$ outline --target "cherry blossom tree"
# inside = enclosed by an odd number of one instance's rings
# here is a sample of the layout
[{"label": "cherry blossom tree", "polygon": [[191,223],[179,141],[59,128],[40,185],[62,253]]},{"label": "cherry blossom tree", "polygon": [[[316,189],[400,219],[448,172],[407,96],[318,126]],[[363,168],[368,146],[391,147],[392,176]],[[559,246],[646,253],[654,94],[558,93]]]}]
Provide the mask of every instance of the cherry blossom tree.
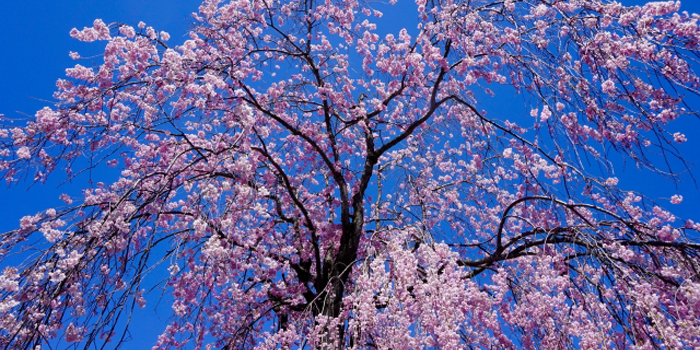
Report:
[{"label": "cherry blossom tree", "polygon": [[[56,105],[42,109],[22,127],[6,122],[0,130],[0,172],[11,185],[26,176],[41,184],[49,175],[73,179],[86,170],[114,171],[114,180],[87,186],[81,194],[62,195],[66,205],[23,218],[15,230],[0,235],[4,269],[0,278],[0,345],[7,349],[120,347],[126,344],[125,330],[135,309],[172,301],[172,311],[154,348],[237,349],[345,348],[358,349],[560,349],[565,348],[700,349],[700,224],[678,219],[666,208],[683,200],[672,192],[662,202],[633,191],[617,175],[623,162],[674,180],[682,174],[671,169],[685,160],[675,145],[687,140],[672,121],[695,117],[692,99],[698,95],[700,80],[694,71],[700,50],[699,16],[679,12],[680,2],[658,2],[632,7],[601,0],[421,0],[393,5],[347,0],[204,0],[187,41],[173,46],[168,34],[144,25],[106,24],[97,19],[91,27],[70,32],[77,40],[106,43],[100,66],[75,65],[57,84]],[[397,29],[381,17],[398,6],[413,6],[417,27]],[[489,101],[522,102],[509,113],[495,112]]]}]

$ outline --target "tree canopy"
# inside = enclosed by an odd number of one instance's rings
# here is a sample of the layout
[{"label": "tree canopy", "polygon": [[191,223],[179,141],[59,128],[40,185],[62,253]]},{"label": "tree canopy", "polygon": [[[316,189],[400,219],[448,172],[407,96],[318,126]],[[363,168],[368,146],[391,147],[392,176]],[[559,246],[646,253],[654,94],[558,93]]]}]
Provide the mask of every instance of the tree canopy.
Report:
[{"label": "tree canopy", "polygon": [[[228,349],[320,348],[325,349],[559,349],[568,348],[677,349],[700,348],[700,224],[673,216],[668,205],[682,203],[682,194],[669,193],[665,201],[625,187],[621,164],[674,181],[693,170],[676,146],[693,136],[674,129],[674,121],[697,118],[700,16],[679,12],[680,2],[657,2],[631,7],[604,0],[419,0],[414,3],[383,4],[353,0],[204,0],[186,41],[173,45],[169,34],[140,23],[136,26],[95,20],[93,26],[70,32],[77,40],[106,43],[100,66],[75,65],[57,83],[56,104],[41,110],[22,127],[5,120],[0,128],[0,173],[10,185],[27,176],[40,184],[52,175],[70,180],[91,169],[113,169],[113,179],[86,186],[81,194],[63,195],[64,206],[25,216],[14,230],[0,235],[4,271],[0,276],[0,346],[10,349],[126,347],[128,324],[136,308],[169,302],[172,312],[154,349],[185,348]],[[416,28],[382,20],[382,11],[412,5]]]}]

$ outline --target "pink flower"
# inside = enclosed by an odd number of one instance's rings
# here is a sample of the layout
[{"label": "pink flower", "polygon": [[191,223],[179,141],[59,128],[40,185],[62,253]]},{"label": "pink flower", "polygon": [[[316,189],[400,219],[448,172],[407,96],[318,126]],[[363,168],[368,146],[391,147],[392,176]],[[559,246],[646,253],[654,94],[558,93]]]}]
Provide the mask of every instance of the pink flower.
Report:
[{"label": "pink flower", "polygon": [[682,202],[683,198],[683,196],[681,195],[673,195],[671,198],[671,203],[674,204],[680,204]]},{"label": "pink flower", "polygon": [[606,178],[605,184],[608,186],[615,186],[617,185],[619,181],[618,178],[612,177],[607,179]]},{"label": "pink flower", "polygon": [[569,34],[571,28],[567,26],[562,26],[560,30],[560,36],[565,36]]},{"label": "pink flower", "polygon": [[687,140],[686,136],[683,134],[679,132],[677,132],[673,134],[674,141],[679,143],[686,142]]},{"label": "pink flower", "polygon": [[119,28],[120,33],[127,37],[128,38],[133,38],[135,35],[136,34],[134,28],[130,26],[126,25],[124,25]]},{"label": "pink flower", "polygon": [[548,6],[544,4],[541,4],[536,7],[532,8],[531,13],[533,16],[537,17],[541,17],[547,14],[549,8]]},{"label": "pink flower", "polygon": [[61,194],[59,197],[59,199],[63,201],[67,204],[72,204],[73,202],[71,198],[68,194]]},{"label": "pink flower", "polygon": [[512,148],[506,148],[503,152],[504,159],[505,158],[510,158],[512,155]]},{"label": "pink flower", "polygon": [[82,332],[82,328],[80,327],[75,327],[71,322],[66,329],[65,334],[65,338],[67,342],[78,342],[82,340],[83,338]]},{"label": "pink flower", "polygon": [[94,79],[95,75],[92,69],[83,66],[78,63],[74,68],[70,68],[66,69],[66,75],[69,77],[82,80],[89,80]]},{"label": "pink flower", "polygon": [[22,147],[16,151],[17,156],[21,159],[30,159],[31,157],[31,153],[29,148],[25,146]]},{"label": "pink flower", "polygon": [[606,79],[602,84],[602,88],[603,92],[608,93],[606,94],[611,94],[615,93],[615,84],[613,80],[609,79]]},{"label": "pink flower", "polygon": [[547,121],[551,116],[553,114],[547,105],[545,105],[542,110],[541,114],[540,115],[540,120],[543,122]]}]

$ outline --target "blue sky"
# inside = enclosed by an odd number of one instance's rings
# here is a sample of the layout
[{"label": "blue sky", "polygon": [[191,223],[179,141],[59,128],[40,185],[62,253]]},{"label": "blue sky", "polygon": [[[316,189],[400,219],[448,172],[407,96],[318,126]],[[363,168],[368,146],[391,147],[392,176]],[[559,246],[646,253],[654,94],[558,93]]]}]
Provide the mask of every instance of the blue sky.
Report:
[{"label": "blue sky", "polygon": [[[201,0],[146,0],[142,1],[128,0],[33,0],[13,1],[0,1],[0,31],[5,34],[0,36],[0,71],[0,112],[9,118],[18,118],[25,114],[33,116],[36,111],[50,104],[56,80],[65,76],[65,70],[77,63],[68,57],[69,51],[77,51],[84,57],[97,54],[104,49],[104,43],[86,44],[71,38],[68,34],[73,27],[81,28],[91,26],[94,19],[101,18],[107,23],[117,22],[135,25],[141,20],[159,30],[170,31],[173,42],[177,42],[186,32],[192,22],[190,14],[199,6]],[[46,186],[34,186],[27,191],[27,183],[8,190],[4,183],[0,185],[0,232],[14,226],[20,217],[53,205],[60,205],[57,196],[69,189],[56,187],[61,182],[54,176]],[[96,56],[94,64],[102,63]],[[92,62],[79,62],[85,66]]]},{"label": "blue sky", "polygon": [[[135,25],[140,21],[171,34],[173,44],[180,42],[191,22],[190,13],[196,10],[201,0],[3,0],[0,4],[0,68],[0,112],[10,118],[17,118],[25,114],[31,115],[48,104],[55,89],[55,80],[65,75],[65,69],[76,64],[68,56],[68,51],[78,51],[84,57],[99,53],[104,46],[100,43],[86,44],[70,38],[69,31],[74,27],[90,26],[94,18],[102,18],[106,23],[117,22]],[[21,183],[11,188],[0,182],[0,232],[15,228],[20,217],[60,204],[58,195],[65,192],[75,193],[78,189],[87,187],[86,183],[76,182],[58,187],[61,179],[53,176],[46,185],[29,187],[30,183]],[[682,182],[676,191],[673,184],[657,185],[655,178],[636,175],[625,177],[626,185],[636,190],[652,191],[651,196],[669,197],[673,192],[685,195],[684,205],[673,207],[680,216],[700,220],[695,208],[700,207],[700,191],[689,181]],[[674,125],[675,129],[688,129],[689,143],[680,147],[691,162],[700,163],[700,132],[693,132],[689,130],[700,130],[700,123],[697,119]],[[162,330],[160,326],[151,330],[147,327],[136,329],[132,333],[134,340],[128,347],[137,349],[150,347]],[[691,12],[700,12],[700,1],[685,0],[682,8]],[[626,5],[644,3],[639,0],[617,0]],[[400,19],[400,13],[392,13],[392,17]],[[400,12],[402,0],[394,9]],[[700,175],[700,164],[696,168],[696,175]],[[94,63],[99,65],[100,59],[96,56]],[[88,181],[87,175],[81,181]],[[84,66],[90,62],[81,62]],[[147,326],[148,321],[141,324]]]}]

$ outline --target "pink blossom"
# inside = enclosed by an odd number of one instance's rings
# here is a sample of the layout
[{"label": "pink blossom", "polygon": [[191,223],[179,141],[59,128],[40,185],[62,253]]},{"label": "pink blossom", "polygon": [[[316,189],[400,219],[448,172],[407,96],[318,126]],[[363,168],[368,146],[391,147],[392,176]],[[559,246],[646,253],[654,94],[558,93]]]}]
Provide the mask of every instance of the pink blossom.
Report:
[{"label": "pink blossom", "polygon": [[544,4],[541,4],[537,6],[532,8],[531,13],[534,17],[539,17],[543,16],[549,11],[549,7],[548,6]]},{"label": "pink blossom", "polygon": [[72,204],[73,202],[71,198],[68,194],[62,194],[59,196],[60,200],[61,200],[67,204]]},{"label": "pink blossom", "polygon": [[80,31],[75,28],[72,29],[70,33],[71,37],[78,39],[78,40],[90,42],[98,40],[109,40],[111,37],[107,26],[101,19],[96,19],[93,23],[93,27],[89,28],[87,27]]},{"label": "pink blossom", "polygon": [[26,146],[21,146],[16,152],[18,158],[23,159],[29,159],[32,157],[30,149]]},{"label": "pink blossom", "polygon": [[512,153],[512,148],[505,148],[503,152],[503,156],[506,158],[511,158],[513,151]]},{"label": "pink blossom", "polygon": [[126,25],[124,25],[119,28],[120,33],[128,38],[132,38],[136,35],[135,31],[133,27]]},{"label": "pink blossom", "polygon": [[605,184],[608,186],[616,186],[618,184],[619,180],[619,179],[615,177],[610,177],[612,178],[608,178],[605,180]]},{"label": "pink blossom", "polygon": [[8,297],[0,301],[0,314],[6,314],[10,312],[17,306],[20,305],[20,302],[16,300],[12,297]]},{"label": "pink blossom", "polygon": [[[0,277],[0,345],[20,349],[28,344],[90,341],[99,348],[124,329],[127,319],[105,319],[145,305],[146,286],[159,285],[158,298],[173,310],[154,349],[183,348],[465,348],[504,349],[527,348],[700,348],[698,263],[697,222],[678,218],[647,188],[612,177],[622,170],[656,185],[656,174],[669,174],[665,158],[653,152],[687,140],[683,133],[670,131],[695,113],[686,92],[697,90],[697,17],[677,12],[678,2],[657,2],[629,8],[613,1],[548,1],[440,2],[421,0],[401,11],[411,28],[398,28],[373,7],[392,6],[351,0],[309,1],[203,1],[185,38],[165,46],[171,35],[140,23],[135,27],[94,21],[92,27],[70,31],[79,41],[105,40],[104,53],[88,66],[75,65],[56,83],[55,106],[39,110],[29,121],[0,129],[0,173],[11,186],[23,179],[72,183],[59,198],[66,204],[23,217],[12,231],[0,235],[0,255],[7,254]],[[637,173],[630,164],[642,164],[648,171]],[[675,194],[669,204],[680,204],[684,196]],[[682,162],[683,146],[672,152]]]},{"label": "pink blossom", "polygon": [[683,134],[679,132],[677,132],[673,134],[674,141],[679,143],[686,142],[687,140],[686,136]]},{"label": "pink blossom", "polygon": [[66,327],[65,334],[65,340],[68,342],[80,342],[83,338],[83,330],[81,327],[77,327],[72,323],[71,323]]},{"label": "pink blossom", "polygon": [[546,105],[545,105],[542,110],[542,111],[540,115],[540,121],[544,122],[548,120],[552,115],[552,113],[548,106]]},{"label": "pink blossom", "polygon": [[90,69],[78,64],[75,67],[66,69],[66,76],[77,79],[86,80],[92,80],[95,76],[94,72]]},{"label": "pink blossom", "polygon": [[570,32],[570,27],[566,26],[562,26],[559,33],[562,37],[568,35]]},{"label": "pink blossom", "polygon": [[19,290],[19,280],[20,276],[17,273],[17,269],[9,267],[4,269],[3,273],[0,276],[0,290],[7,292],[15,292]]},{"label": "pink blossom", "polygon": [[671,203],[674,204],[680,204],[683,200],[683,196],[681,195],[673,195],[671,198]]},{"label": "pink blossom", "polygon": [[602,91],[608,94],[614,94],[615,92],[615,84],[613,80],[609,79],[606,79],[602,84]]}]

